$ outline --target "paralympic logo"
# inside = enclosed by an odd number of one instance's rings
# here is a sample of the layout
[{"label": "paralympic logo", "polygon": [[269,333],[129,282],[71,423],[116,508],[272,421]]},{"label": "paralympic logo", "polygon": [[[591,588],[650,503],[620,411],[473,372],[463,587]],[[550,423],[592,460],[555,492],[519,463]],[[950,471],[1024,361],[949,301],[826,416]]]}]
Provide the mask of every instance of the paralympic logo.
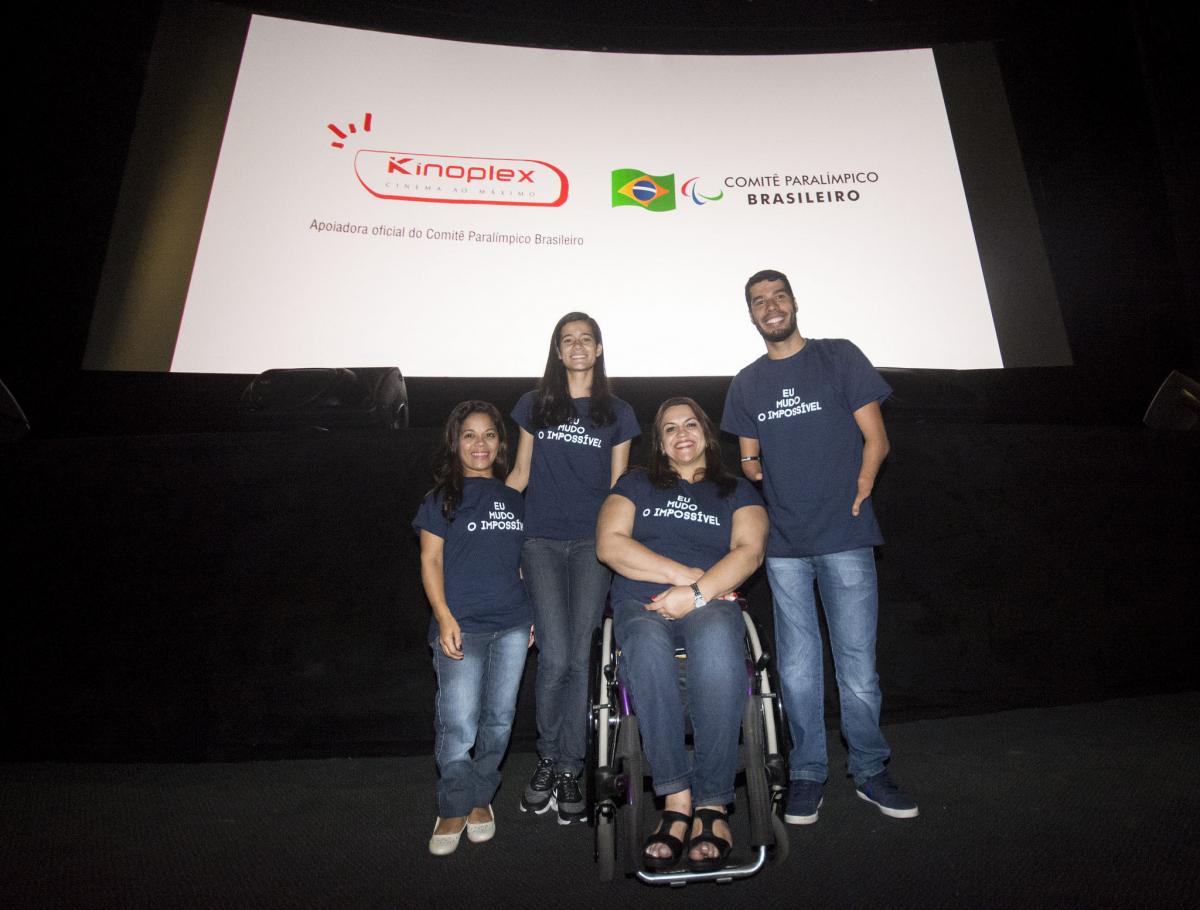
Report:
[{"label": "paralympic logo", "polygon": [[693,203],[699,206],[718,201],[722,199],[724,195],[723,189],[715,195],[706,195],[700,192],[696,184],[699,178],[693,177],[684,182],[680,191],[683,196],[691,199]]}]

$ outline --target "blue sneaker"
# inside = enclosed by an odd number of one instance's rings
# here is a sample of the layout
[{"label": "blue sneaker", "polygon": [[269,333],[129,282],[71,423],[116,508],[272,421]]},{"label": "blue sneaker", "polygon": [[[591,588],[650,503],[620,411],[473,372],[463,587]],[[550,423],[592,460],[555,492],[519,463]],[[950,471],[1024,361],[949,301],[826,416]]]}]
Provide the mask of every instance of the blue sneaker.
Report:
[{"label": "blue sneaker", "polygon": [[805,779],[792,779],[789,784],[789,792],[784,817],[785,823],[797,825],[808,825],[817,821],[819,809],[823,802],[823,783]]},{"label": "blue sneaker", "polygon": [[895,818],[912,818],[918,816],[919,810],[914,800],[909,796],[891,779],[886,769],[862,782],[856,789],[856,794],[862,799],[872,803],[885,815]]}]

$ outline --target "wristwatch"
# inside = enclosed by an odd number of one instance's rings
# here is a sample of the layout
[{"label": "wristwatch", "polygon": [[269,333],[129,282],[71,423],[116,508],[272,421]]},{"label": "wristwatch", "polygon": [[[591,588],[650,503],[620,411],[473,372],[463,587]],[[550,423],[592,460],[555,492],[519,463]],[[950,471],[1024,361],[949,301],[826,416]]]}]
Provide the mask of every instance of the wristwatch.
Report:
[{"label": "wristwatch", "polygon": [[690,586],[694,596],[694,607],[697,609],[704,607],[708,601],[704,597],[697,583],[692,583]]}]

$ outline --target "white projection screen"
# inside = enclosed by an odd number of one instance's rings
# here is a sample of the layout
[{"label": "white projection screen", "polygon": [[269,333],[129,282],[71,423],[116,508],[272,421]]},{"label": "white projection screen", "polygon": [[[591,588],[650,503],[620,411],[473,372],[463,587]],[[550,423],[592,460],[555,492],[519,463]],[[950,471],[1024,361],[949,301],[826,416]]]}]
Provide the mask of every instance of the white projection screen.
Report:
[{"label": "white projection screen", "polygon": [[[568,310],[587,310],[604,327],[610,376],[729,376],[763,351],[747,319],[742,290],[746,277],[764,267],[785,271],[796,289],[801,329],[807,337],[849,337],[881,368],[989,369],[1005,363],[933,50],[774,56],[641,55],[510,47],[430,39],[255,16],[249,22],[195,252],[177,313],[170,371],[253,374],[267,368],[396,364],[411,376],[492,377],[538,374],[550,327]],[[139,344],[95,325],[86,367],[137,368],[126,355]],[[137,282],[106,276],[100,299],[138,296]],[[97,316],[146,304],[108,300]],[[126,242],[135,260],[148,240]],[[1055,362],[1070,362],[1064,342]]]}]

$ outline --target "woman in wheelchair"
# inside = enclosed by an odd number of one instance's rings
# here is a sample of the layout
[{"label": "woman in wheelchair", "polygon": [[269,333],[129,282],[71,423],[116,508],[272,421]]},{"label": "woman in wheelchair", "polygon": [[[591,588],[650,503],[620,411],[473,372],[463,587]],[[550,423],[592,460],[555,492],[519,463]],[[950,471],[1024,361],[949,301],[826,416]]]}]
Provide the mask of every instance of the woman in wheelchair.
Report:
[{"label": "woman in wheelchair", "polygon": [[[723,599],[762,564],[768,527],[767,513],[755,488],[723,467],[717,433],[704,411],[690,398],[672,398],[663,403],[656,416],[647,467],[624,474],[604,503],[597,525],[597,556],[615,571],[612,593],[615,635],[622,652],[622,673],[630,689],[656,794],[666,799],[658,829],[646,841],[643,862],[648,869],[675,869],[687,849],[689,869],[706,872],[723,867],[732,844],[725,813],[734,796],[740,723],[747,694],[743,624],[738,603]],[[687,710],[692,721],[694,762],[689,763],[685,742],[685,720],[675,648],[686,647]]]}]

